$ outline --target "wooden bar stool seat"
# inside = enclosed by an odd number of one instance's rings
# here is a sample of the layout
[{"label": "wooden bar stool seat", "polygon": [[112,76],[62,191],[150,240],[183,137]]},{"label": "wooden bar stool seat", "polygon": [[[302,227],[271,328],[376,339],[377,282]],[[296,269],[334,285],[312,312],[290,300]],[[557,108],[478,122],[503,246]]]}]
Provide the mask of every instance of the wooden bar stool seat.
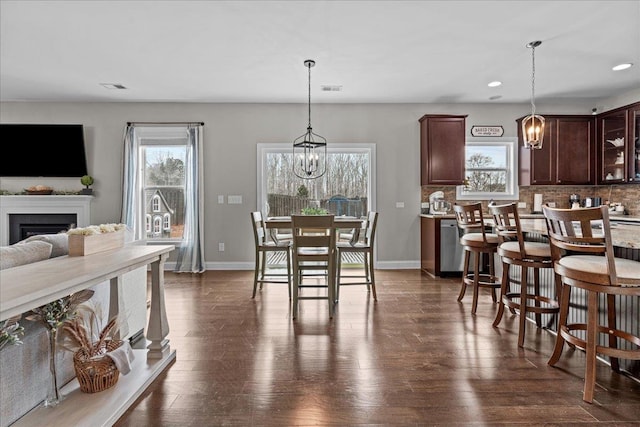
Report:
[{"label": "wooden bar stool seat", "polygon": [[[552,209],[545,206],[543,208],[551,245],[551,250],[557,281],[562,283],[558,332],[553,353],[548,362],[552,367],[559,361],[565,341],[577,347],[585,350],[586,355],[583,400],[592,404],[594,396],[597,354],[608,356],[613,371],[619,371],[619,358],[631,360],[640,360],[640,333],[619,329],[616,323],[616,296],[631,296],[640,297],[640,262],[615,257],[611,237],[608,210],[607,206],[581,209]],[[568,323],[571,295],[572,288],[578,288],[586,294],[587,317],[585,322]],[[606,321],[599,319],[599,305],[602,301],[607,303],[603,312],[606,316]]]},{"label": "wooden bar stool seat", "polygon": [[[495,276],[494,259],[500,241],[496,234],[487,232],[483,217],[481,203],[464,205],[454,205],[454,211],[459,229],[464,233],[459,239],[465,253],[463,270],[462,285],[457,301],[462,301],[468,285],[473,287],[472,315],[476,313],[479,288],[485,287],[491,289],[493,302],[497,301],[495,292],[501,285],[500,279]],[[484,253],[488,257],[489,273],[481,273],[480,268],[480,260]],[[473,273],[469,273],[470,254],[474,255]]]},{"label": "wooden bar stool seat", "polygon": [[[519,312],[518,346],[523,348],[526,327],[527,313],[534,313],[537,327],[542,327],[542,314],[559,314],[559,288],[557,283],[554,292],[554,297],[543,296],[540,291],[540,269],[552,269],[553,265],[549,243],[526,241],[522,232],[516,203],[499,206],[488,206],[494,221],[494,229],[500,240],[497,252],[501,259],[503,268],[498,312],[493,323],[494,328],[498,326],[503,316],[505,306],[509,308],[512,313]],[[510,266],[519,266],[521,273],[519,282],[520,286],[519,292],[511,292],[511,284],[515,281],[510,272]],[[533,268],[533,293],[529,293],[528,289],[529,283],[528,274],[529,268]]]}]

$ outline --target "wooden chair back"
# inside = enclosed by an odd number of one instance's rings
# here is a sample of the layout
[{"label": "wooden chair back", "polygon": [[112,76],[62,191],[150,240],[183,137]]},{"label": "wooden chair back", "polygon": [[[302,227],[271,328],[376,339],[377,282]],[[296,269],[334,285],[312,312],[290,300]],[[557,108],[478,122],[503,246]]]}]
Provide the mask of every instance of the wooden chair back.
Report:
[{"label": "wooden chair back", "polygon": [[545,217],[551,248],[552,258],[556,261],[566,254],[602,255],[607,258],[607,266],[611,284],[617,284],[617,278],[608,211],[608,207],[604,205],[599,207],[576,209],[555,209],[543,205],[543,212]]},{"label": "wooden chair back", "polygon": [[504,242],[517,240],[520,252],[521,259],[525,257],[525,249],[524,236],[521,227],[516,203],[512,203],[510,204],[489,206],[489,211],[492,215],[494,224],[494,231],[498,236],[500,244],[504,243]]},{"label": "wooden chair back", "polygon": [[364,241],[365,246],[373,247],[377,225],[378,213],[374,211],[370,211],[367,216],[366,228],[365,232]]},{"label": "wooden chair back", "polygon": [[482,233],[484,243],[487,244],[485,229],[485,225],[482,210],[482,203],[473,203],[471,204],[463,205],[453,204],[454,212],[458,226],[464,234],[469,233]]},{"label": "wooden chair back", "polygon": [[266,243],[266,229],[263,217],[261,211],[255,211],[251,213],[251,219],[253,228],[254,238],[256,248],[262,246]]}]

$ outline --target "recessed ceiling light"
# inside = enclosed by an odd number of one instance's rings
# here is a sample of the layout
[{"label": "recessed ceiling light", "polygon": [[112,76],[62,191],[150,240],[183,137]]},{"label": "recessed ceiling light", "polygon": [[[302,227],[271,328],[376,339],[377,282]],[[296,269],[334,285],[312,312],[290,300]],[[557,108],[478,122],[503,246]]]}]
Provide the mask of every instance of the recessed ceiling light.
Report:
[{"label": "recessed ceiling light", "polygon": [[503,82],[497,81],[493,81],[487,84],[489,85],[487,86],[492,87],[497,87],[503,84],[501,83]]},{"label": "recessed ceiling light", "polygon": [[322,85],[321,87],[321,91],[338,92],[342,91],[342,85]]},{"label": "recessed ceiling light", "polygon": [[502,96],[500,95],[494,95],[496,96],[492,96],[488,99],[491,100],[497,100],[502,98]]},{"label": "recessed ceiling light", "polygon": [[616,71],[623,70],[630,68],[633,64],[631,63],[621,63],[623,64],[619,64],[613,67],[612,70]]},{"label": "recessed ceiling light", "polygon": [[116,83],[101,83],[99,84],[108,89],[115,89],[122,90],[127,89],[124,85]]}]

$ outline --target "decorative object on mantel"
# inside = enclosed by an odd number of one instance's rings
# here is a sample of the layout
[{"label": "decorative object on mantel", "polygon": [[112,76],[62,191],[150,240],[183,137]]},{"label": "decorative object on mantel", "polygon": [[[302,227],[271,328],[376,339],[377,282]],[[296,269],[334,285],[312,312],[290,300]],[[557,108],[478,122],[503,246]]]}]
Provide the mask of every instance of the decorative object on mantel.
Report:
[{"label": "decorative object on mantel", "polygon": [[87,227],[70,229],[66,232],[69,236],[69,256],[83,256],[95,253],[118,248],[124,246],[124,233],[126,226],[125,224],[113,224],[108,224],[92,225]]},{"label": "decorative object on mantel", "polygon": [[327,143],[325,138],[313,132],[311,124],[311,67],[315,66],[315,60],[305,60],[304,64],[308,69],[308,122],[307,131],[302,135],[295,139],[293,143],[293,169],[296,176],[303,179],[315,179],[324,175],[326,171],[327,149]]},{"label": "decorative object on mantel", "polygon": [[40,185],[37,185],[26,188],[25,190],[28,195],[49,195],[53,193],[53,188],[48,186]]},{"label": "decorative object on mantel", "polygon": [[83,175],[80,180],[81,184],[85,186],[85,188],[80,191],[81,196],[82,195],[92,195],[94,190],[89,187],[94,184],[94,179],[92,176],[88,175]]},{"label": "decorative object on mantel", "polygon": [[545,120],[544,117],[535,113],[535,48],[541,45],[542,41],[532,41],[525,46],[532,49],[532,55],[531,100],[531,114],[523,119],[522,124],[522,136],[523,134],[524,147],[530,149],[542,149],[545,124]]},{"label": "decorative object on mantel", "polygon": [[12,317],[5,320],[0,323],[0,350],[7,345],[21,345],[22,341],[20,340],[20,336],[24,335],[24,328],[18,324],[20,319],[21,319],[21,315],[17,315]]},{"label": "decorative object on mantel", "polygon": [[56,360],[58,331],[66,322],[75,318],[78,305],[90,299],[93,295],[94,291],[85,289],[32,310],[25,318],[31,321],[41,321],[44,325],[48,333],[49,343],[49,352],[51,376],[52,380],[50,389],[44,402],[44,407],[52,407],[57,405],[63,398],[60,391],[57,379],[57,373]]}]

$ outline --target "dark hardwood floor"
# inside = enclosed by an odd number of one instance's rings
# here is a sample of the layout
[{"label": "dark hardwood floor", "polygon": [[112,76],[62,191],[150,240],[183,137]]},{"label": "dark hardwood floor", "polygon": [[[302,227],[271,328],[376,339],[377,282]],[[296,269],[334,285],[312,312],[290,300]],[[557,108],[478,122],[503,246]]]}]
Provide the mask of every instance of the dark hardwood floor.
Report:
[{"label": "dark hardwood floor", "polygon": [[329,319],[325,301],[302,301],[297,321],[291,320],[286,286],[268,284],[251,300],[253,271],[209,271],[201,275],[165,273],[165,281],[171,345],[177,352],[177,361],[164,372],[121,419],[116,426],[336,426],[519,425],[523,426],[604,424],[620,426],[640,426],[640,382],[612,371],[603,362],[598,369],[594,404],[582,402],[584,355],[580,350],[566,349],[556,368],[546,365],[556,337],[528,322],[524,350],[517,347],[518,318],[507,312],[498,329],[491,326],[497,309],[487,292],[481,293],[476,316],[470,314],[471,292],[458,304],[459,278],[432,279],[415,270],[381,271],[376,271],[378,302],[374,302],[364,286],[343,286],[334,319]]}]

